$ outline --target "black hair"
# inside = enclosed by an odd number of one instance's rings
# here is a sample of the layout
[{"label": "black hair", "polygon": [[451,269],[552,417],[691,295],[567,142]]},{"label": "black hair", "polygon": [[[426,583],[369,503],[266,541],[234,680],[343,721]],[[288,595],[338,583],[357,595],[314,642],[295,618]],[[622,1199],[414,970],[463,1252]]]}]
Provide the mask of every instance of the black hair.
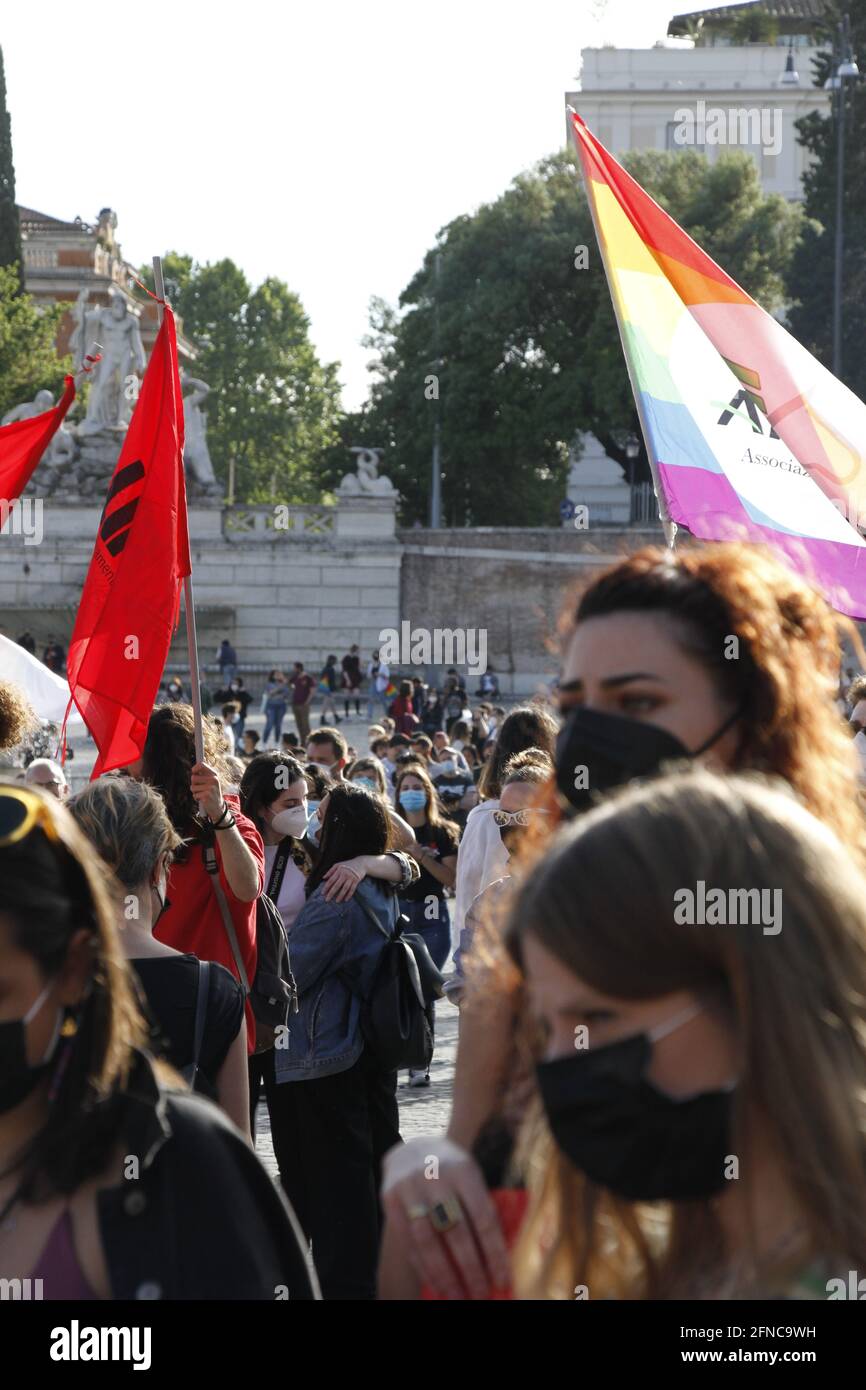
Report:
[{"label": "black hair", "polygon": [[[264,826],[263,809],[271,805],[288,785],[297,781],[305,781],[305,771],[295,759],[280,750],[257,754],[246,767],[239,789],[242,812],[253,822],[261,834]],[[284,769],[283,777],[278,777],[278,769]],[[286,784],[281,787],[278,782]]]},{"label": "black hair", "polygon": [[364,788],[352,783],[339,783],[330,788],[328,806],[319,837],[319,860],[307,880],[306,893],[308,897],[314,892],[326,873],[333,865],[363,854],[377,855],[386,852],[390,842],[391,829],[387,811],[381,798],[372,795]]}]

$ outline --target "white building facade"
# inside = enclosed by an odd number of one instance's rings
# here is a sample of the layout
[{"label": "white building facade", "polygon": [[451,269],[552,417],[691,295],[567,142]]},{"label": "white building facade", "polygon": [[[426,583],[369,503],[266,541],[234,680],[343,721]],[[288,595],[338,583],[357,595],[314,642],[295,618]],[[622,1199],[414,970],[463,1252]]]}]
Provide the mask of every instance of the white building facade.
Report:
[{"label": "white building facade", "polygon": [[813,111],[830,112],[830,93],[812,84],[815,48],[799,46],[792,49],[799,83],[783,79],[789,49],[780,44],[763,44],[702,46],[685,39],[666,39],[650,49],[613,48],[583,49],[579,89],[566,93],[567,102],[577,110],[594,134],[617,158],[631,150],[673,150],[695,147],[713,160],[731,148],[747,149],[755,159],[764,191],[798,201],[802,196],[801,180],[809,156],[797,140],[795,121]]}]

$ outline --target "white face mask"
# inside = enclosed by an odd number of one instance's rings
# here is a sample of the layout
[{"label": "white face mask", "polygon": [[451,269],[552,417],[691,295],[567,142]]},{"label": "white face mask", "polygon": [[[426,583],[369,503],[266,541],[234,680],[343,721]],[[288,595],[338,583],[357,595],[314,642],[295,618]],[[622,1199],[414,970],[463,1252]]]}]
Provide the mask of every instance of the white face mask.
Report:
[{"label": "white face mask", "polygon": [[307,826],[308,818],[308,809],[306,799],[298,806],[282,810],[274,815],[270,822],[271,828],[278,834],[291,836],[299,839],[303,837]]}]

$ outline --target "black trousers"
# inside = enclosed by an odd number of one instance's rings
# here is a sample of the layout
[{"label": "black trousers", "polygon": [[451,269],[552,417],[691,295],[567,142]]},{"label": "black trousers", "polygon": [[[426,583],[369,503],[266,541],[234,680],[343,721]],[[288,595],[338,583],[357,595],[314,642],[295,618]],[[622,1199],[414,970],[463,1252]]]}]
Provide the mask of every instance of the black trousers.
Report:
[{"label": "black trousers", "polygon": [[382,1217],[378,1199],[382,1158],[400,1139],[396,1094],[397,1072],[381,1070],[366,1050],[349,1070],[319,1079],[275,1084],[273,1051],[250,1060],[251,1069],[260,1066],[267,1096],[275,1154],[285,1192],[311,1245],[324,1299],[337,1300],[374,1300]]}]

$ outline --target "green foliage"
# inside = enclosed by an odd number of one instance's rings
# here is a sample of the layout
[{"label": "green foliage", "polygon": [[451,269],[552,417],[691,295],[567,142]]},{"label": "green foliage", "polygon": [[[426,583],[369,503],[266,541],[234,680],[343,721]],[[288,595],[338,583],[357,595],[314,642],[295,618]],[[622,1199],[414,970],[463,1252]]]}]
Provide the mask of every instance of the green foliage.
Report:
[{"label": "green foliage", "polygon": [[[362,419],[366,443],[386,447],[383,470],[404,495],[403,523],[427,520],[435,401],[424,398],[433,375],[439,383],[443,457],[443,521],[449,525],[555,525],[567,482],[569,444],[582,429],[596,433],[612,456],[625,465],[626,437],[639,432],[620,343],[587,202],[571,152],[561,152],[518,177],[498,200],[449,224],[402,295],[398,310],[374,300],[368,344],[375,352],[375,378]],[[783,303],[785,273],[801,232],[802,213],[779,197],[763,195],[754,161],[744,152],[725,154],[712,166],[696,151],[677,153],[640,152],[625,161],[636,178],[742,286],[772,311]],[[587,247],[589,269],[576,269],[580,247]],[[437,297],[435,267],[436,250],[442,253]],[[642,458],[634,477],[649,476]]]},{"label": "green foliage", "polygon": [[0,266],[0,416],[14,406],[32,398],[38,390],[45,388],[57,394],[64,372],[71,370],[69,358],[59,359],[55,346],[56,333],[66,306],[62,304],[45,308],[36,305],[30,296],[20,292],[18,266]]},{"label": "green foliage", "polygon": [[750,9],[732,16],[728,32],[734,44],[775,44],[779,29],[778,22],[774,17],[764,12]]},{"label": "green foliage", "polygon": [[[835,255],[837,150],[838,130],[834,112],[826,116],[814,112],[797,122],[798,139],[812,157],[803,178],[804,205],[809,221],[790,270],[787,289],[793,304],[790,316],[792,331],[827,367],[832,369],[833,291]],[[845,81],[846,125],[844,176],[844,249],[843,264],[842,379],[860,398],[866,400],[866,356],[862,349],[866,325],[866,81]],[[862,71],[866,66],[866,0],[852,0],[844,6],[850,15],[852,48]],[[813,74],[816,85],[822,86],[834,66],[832,59],[833,30],[826,29],[823,36],[824,47]]]},{"label": "green foliage", "polygon": [[[309,323],[298,297],[281,281],[270,277],[254,290],[241,270],[230,259],[199,266],[191,257],[172,252],[162,258],[166,294],[198,349],[198,358],[187,369],[212,387],[207,403],[208,442],[217,477],[227,483],[230,458],[235,460],[235,493],[237,501],[319,502],[323,488],[322,456],[337,439],[339,392],[336,364],[321,364],[309,339]],[[140,277],[152,288],[152,272],[143,269]]]},{"label": "green foliage", "polygon": [[6,103],[6,88],[2,49],[0,49],[0,267],[16,265],[16,279],[20,290],[22,283],[20,269],[22,265],[22,254],[20,230],[15,193],[15,180],[11,133],[11,122]]}]

